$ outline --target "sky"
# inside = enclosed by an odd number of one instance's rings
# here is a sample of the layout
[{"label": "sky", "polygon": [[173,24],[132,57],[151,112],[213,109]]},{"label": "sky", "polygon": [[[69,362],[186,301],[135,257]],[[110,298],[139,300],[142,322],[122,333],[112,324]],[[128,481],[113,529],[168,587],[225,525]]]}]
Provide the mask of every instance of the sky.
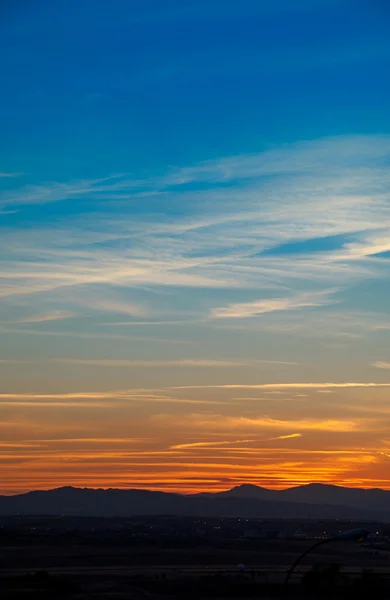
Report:
[{"label": "sky", "polygon": [[277,489],[313,482],[390,489],[390,79],[390,10],[387,0],[85,0],[2,1],[0,13],[0,493],[10,494],[62,486],[144,488],[183,492],[218,491],[246,482]]}]

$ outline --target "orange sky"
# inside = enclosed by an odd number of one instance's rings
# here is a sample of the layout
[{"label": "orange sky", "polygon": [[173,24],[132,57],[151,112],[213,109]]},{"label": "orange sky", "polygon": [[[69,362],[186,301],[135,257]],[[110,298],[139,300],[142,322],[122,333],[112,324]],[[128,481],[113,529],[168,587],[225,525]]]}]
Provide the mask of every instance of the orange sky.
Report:
[{"label": "orange sky", "polygon": [[246,482],[273,488],[281,488],[316,481],[353,486],[390,488],[389,476],[390,456],[388,392],[386,387],[362,388],[281,388],[274,389],[202,388],[115,391],[102,393],[4,394],[0,397],[3,419],[1,423],[0,464],[1,492],[7,494],[66,485],[98,487],[134,487],[184,492],[222,490]]}]

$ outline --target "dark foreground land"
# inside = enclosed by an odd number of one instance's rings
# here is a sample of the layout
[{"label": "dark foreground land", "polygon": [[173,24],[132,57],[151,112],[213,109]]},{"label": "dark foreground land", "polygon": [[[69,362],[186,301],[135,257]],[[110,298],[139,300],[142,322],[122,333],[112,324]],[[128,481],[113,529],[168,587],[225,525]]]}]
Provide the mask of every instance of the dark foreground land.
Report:
[{"label": "dark foreground land", "polygon": [[[0,519],[0,599],[49,598],[79,599],[172,598],[277,598],[284,597],[307,598],[390,598],[390,527],[373,523],[357,523],[334,521],[264,521],[253,519],[221,519],[158,517],[133,519],[14,517]],[[283,589],[283,581],[288,568],[300,554],[318,540],[358,526],[364,526],[372,532],[371,538],[363,545],[348,543],[328,543],[305,558],[287,587]]]}]

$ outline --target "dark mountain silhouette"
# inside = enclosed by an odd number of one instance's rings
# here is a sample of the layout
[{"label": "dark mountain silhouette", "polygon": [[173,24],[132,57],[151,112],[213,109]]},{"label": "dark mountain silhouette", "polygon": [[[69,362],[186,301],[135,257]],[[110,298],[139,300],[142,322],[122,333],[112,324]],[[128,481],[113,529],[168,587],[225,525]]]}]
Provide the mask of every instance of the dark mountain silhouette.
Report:
[{"label": "dark mountain silhouette", "polygon": [[307,485],[288,489],[280,492],[280,498],[282,501],[305,502],[312,504],[341,504],[347,506],[369,510],[390,511],[390,491],[379,489],[370,489],[348,488],[334,485],[314,484]]},{"label": "dark mountain silhouette", "polygon": [[[272,490],[251,484],[242,484],[224,492],[221,492],[214,495],[221,497],[253,498],[261,500],[271,501],[282,499],[277,495],[281,493],[273,489]],[[304,500],[299,500],[299,502],[304,502]]]},{"label": "dark mountain silhouette", "polygon": [[230,497],[253,498],[269,501],[301,503],[317,505],[334,505],[350,507],[370,511],[390,512],[390,491],[379,489],[370,489],[350,488],[339,486],[313,483],[306,485],[290,488],[283,490],[271,490],[254,485],[248,484],[243,484],[225,492],[218,494]]},{"label": "dark mountain silhouette", "polygon": [[329,518],[365,520],[390,520],[390,492],[376,489],[366,490],[315,484],[280,491],[270,490],[252,485],[242,485],[225,492],[213,494],[199,494],[188,496],[178,494],[143,490],[104,489],[94,489],[66,487],[45,491],[35,491],[14,496],[0,496],[0,515],[58,515],[81,516],[107,516],[163,515],[235,517],[282,518]]}]

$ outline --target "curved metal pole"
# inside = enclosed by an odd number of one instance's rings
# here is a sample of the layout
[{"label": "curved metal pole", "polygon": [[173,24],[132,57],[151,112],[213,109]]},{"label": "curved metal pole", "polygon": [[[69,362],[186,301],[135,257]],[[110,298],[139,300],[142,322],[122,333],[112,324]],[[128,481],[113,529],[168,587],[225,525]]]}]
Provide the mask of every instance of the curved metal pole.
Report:
[{"label": "curved metal pole", "polygon": [[337,536],[319,541],[311,546],[300,555],[292,565],[288,571],[286,575],[282,589],[282,596],[284,597],[287,587],[290,578],[295,569],[304,557],[318,547],[325,544],[335,541],[352,541],[359,542],[365,540],[369,534],[369,531],[365,529],[354,529],[349,531],[342,533]]},{"label": "curved metal pole", "polygon": [[321,540],[315,543],[303,552],[295,561],[291,566],[286,574],[286,576],[283,585],[283,593],[284,593],[291,576],[295,569],[307,554],[308,554],[318,547],[331,542],[335,539],[330,537],[329,539]]}]

